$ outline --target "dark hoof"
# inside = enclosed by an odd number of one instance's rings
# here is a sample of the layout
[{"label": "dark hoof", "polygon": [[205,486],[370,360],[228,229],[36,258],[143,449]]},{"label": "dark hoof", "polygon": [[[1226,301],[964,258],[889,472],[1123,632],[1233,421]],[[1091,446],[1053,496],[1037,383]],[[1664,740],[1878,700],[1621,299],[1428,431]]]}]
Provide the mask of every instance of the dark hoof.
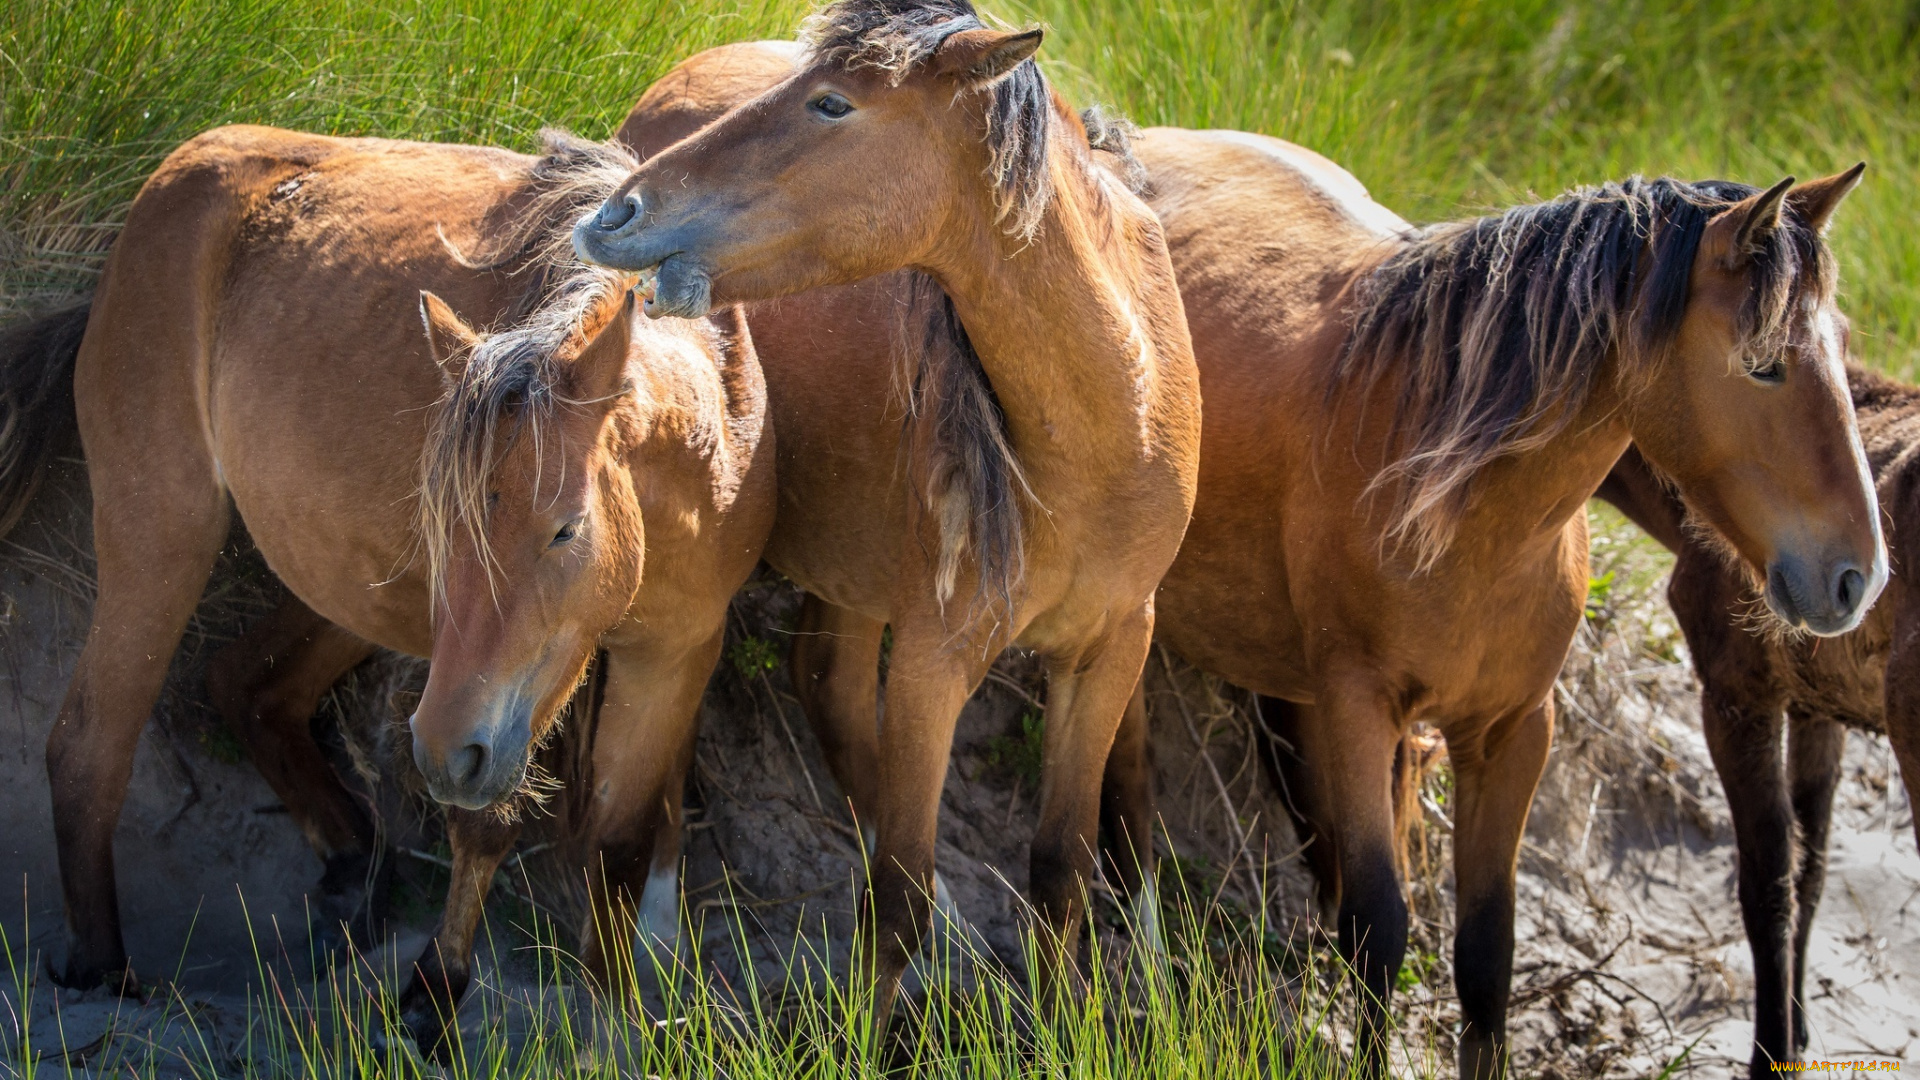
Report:
[{"label": "dark hoof", "polygon": [[123,960],[117,964],[87,964],[71,956],[63,966],[56,970],[51,959],[42,955],[47,977],[60,988],[87,992],[104,989],[120,997],[146,1002],[162,985],[142,982],[129,964]]},{"label": "dark hoof", "polygon": [[[470,982],[468,973],[424,972],[418,968],[399,1002],[400,1020],[413,1039],[420,1053],[428,1060],[441,1065],[452,1065],[456,1056],[458,1009]],[[439,987],[438,992],[429,986]]]},{"label": "dark hoof", "polygon": [[394,861],[382,853],[344,853],[327,860],[314,906],[313,942],[321,952],[330,952],[350,946],[363,950],[372,948],[385,938]]}]

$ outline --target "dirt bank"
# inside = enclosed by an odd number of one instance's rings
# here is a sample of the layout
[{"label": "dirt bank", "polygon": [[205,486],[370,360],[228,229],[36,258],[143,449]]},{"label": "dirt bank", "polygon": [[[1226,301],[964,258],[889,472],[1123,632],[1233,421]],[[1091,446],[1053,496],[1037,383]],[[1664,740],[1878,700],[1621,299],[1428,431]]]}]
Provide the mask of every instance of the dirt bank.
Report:
[{"label": "dirt bank", "polygon": [[[43,494],[28,525],[5,543],[0,605],[0,878],[21,890],[0,911],[15,975],[0,977],[0,1042],[17,1048],[24,1016],[35,1053],[87,1048],[75,1061],[93,1069],[192,1044],[239,1056],[262,953],[297,970],[306,952],[302,894],[318,880],[319,863],[200,698],[199,679],[210,651],[272,605],[277,586],[237,536],[143,739],[117,841],[122,908],[135,967],[177,983],[144,1009],[102,996],[55,992],[30,954],[64,947],[42,746],[84,632],[90,585],[83,478],[76,469]],[[1516,1057],[1525,1075],[1647,1076],[1692,1046],[1691,1067],[1712,1076],[1745,1059],[1752,972],[1734,898],[1732,829],[1700,735],[1691,679],[1657,591],[1658,558],[1618,529],[1603,532],[1596,558],[1622,582],[1601,594],[1562,681],[1560,734],[1522,856],[1515,1015]],[[782,658],[797,599],[791,587],[767,579],[743,595],[703,715],[683,879],[693,917],[705,920],[704,954],[724,974],[740,971],[740,943],[770,973],[803,927],[843,947],[852,925],[857,838],[786,683]],[[1920,1058],[1920,857],[1885,743],[1855,736],[1849,746],[1827,895],[1810,954],[1818,1055]],[[1275,926],[1308,926],[1311,887],[1291,854],[1297,846],[1253,751],[1247,698],[1157,652],[1149,666],[1166,849],[1189,885],[1245,916],[1263,902]],[[996,955],[1018,958],[1017,908],[1034,802],[1040,668],[1031,658],[1008,657],[963,716],[944,798],[939,860],[960,910]],[[329,701],[317,728],[375,805],[396,848],[403,929],[373,963],[392,968],[424,938],[443,881],[434,816],[384,764],[399,759],[381,744],[422,675],[420,664],[383,656],[360,669]],[[1414,1055],[1451,1058],[1446,771],[1429,781],[1414,891],[1417,920],[1406,1037]],[[578,914],[578,892],[536,824],[494,895],[490,971],[463,1015],[477,1023],[489,998],[534,975],[521,927],[537,909],[565,922]],[[1105,932],[1120,934],[1117,906],[1103,904]]]}]

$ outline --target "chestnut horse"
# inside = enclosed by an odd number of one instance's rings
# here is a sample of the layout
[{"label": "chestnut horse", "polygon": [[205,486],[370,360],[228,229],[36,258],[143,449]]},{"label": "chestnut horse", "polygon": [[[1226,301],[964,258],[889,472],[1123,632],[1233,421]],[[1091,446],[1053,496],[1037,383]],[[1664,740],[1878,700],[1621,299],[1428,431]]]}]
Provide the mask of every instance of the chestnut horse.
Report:
[{"label": "chestnut horse", "polygon": [[[1208,400],[1199,496],[1186,540],[1156,599],[1161,638],[1200,666],[1261,694],[1299,744],[1299,806],[1324,836],[1341,943],[1362,988],[1363,1057],[1381,1065],[1386,1005],[1404,950],[1407,915],[1393,838],[1392,765],[1403,732],[1425,719],[1445,732],[1461,789],[1455,844],[1460,911],[1455,970],[1465,1020],[1459,1055],[1463,1075],[1488,1076],[1504,1068],[1515,862],[1528,807],[1551,739],[1551,687],[1577,625],[1588,582],[1584,501],[1635,437],[1745,563],[1766,569],[1769,603],[1783,620],[1825,634],[1851,628],[1886,581],[1886,559],[1842,375],[1831,260],[1817,234],[1860,170],[1793,188],[1629,180],[1485,219],[1415,232],[1342,169],[1311,151],[1259,135],[1152,129],[1133,141],[1172,249]],[[842,784],[860,803],[860,764],[875,757],[872,692],[880,625],[824,596],[810,600],[794,674]],[[621,133],[630,146],[660,145],[651,125],[696,127],[699,107],[791,73],[782,50],[738,44],[691,59],[638,106]],[[1123,886],[1151,880],[1145,704],[1136,694],[1107,765],[1106,820]],[[806,344],[848,366],[884,343],[864,322],[864,298],[823,289],[804,304],[752,310],[779,416],[784,322],[820,326]]]},{"label": "chestnut horse", "polygon": [[1893,575],[1889,590],[1856,629],[1832,643],[1755,628],[1756,582],[1713,543],[1687,527],[1688,513],[1635,449],[1624,454],[1598,492],[1678,556],[1667,593],[1702,682],[1702,724],[1730,806],[1737,844],[1738,893],[1755,968],[1756,1002],[1751,1077],[1771,1075],[1771,1062],[1802,1059],[1807,1046],[1805,951],[1824,883],[1831,812],[1847,727],[1887,733],[1913,806],[1920,804],[1920,615],[1906,586],[1920,550],[1920,390],[1855,366],[1847,374],[1869,463],[1878,482],[1880,506],[1890,523]]},{"label": "chestnut horse", "polygon": [[[1367,1045],[1379,1054],[1385,1002],[1404,950],[1407,915],[1393,846],[1392,760],[1409,725],[1426,719],[1445,734],[1456,779],[1456,980],[1463,1016],[1458,1059],[1463,1076],[1491,1076],[1504,1070],[1515,864],[1528,807],[1551,741],[1551,687],[1577,627],[1588,584],[1585,502],[1631,439],[1745,565],[1764,569],[1768,605],[1782,621],[1824,635],[1852,629],[1887,580],[1886,557],[1846,385],[1832,262],[1819,233],[1862,171],[1761,191],[1734,184],[1628,180],[1482,219],[1411,232],[1335,165],[1297,147],[1255,135],[1152,130],[1137,142],[1177,263],[1210,401],[1201,492],[1188,538],[1160,593],[1162,639],[1197,665],[1267,697],[1295,703],[1292,731],[1314,791],[1295,802],[1315,815],[1337,870],[1338,935],[1362,985]],[[1311,405],[1314,423],[1287,422]]]},{"label": "chestnut horse", "polygon": [[[1094,157],[1081,121],[1056,98],[1031,60],[1042,32],[988,29],[964,0],[841,0],[816,15],[760,95],[643,164],[620,193],[575,231],[581,254],[610,266],[658,272],[649,312],[696,315],[715,302],[762,300],[752,311],[779,439],[780,511],[766,560],[831,607],[813,607],[802,630],[815,644],[844,643],[860,657],[833,691],[864,695],[861,729],[824,746],[873,840],[866,932],[880,1018],[928,925],[938,807],[958,712],[997,654],[1011,644],[1035,649],[1048,661],[1049,699],[1039,828],[1031,850],[1031,885],[1043,927],[1042,990],[1071,962],[1060,952],[1076,938],[1097,835],[1101,768],[1146,656],[1154,619],[1153,593],[1186,529],[1197,470],[1200,399],[1186,328],[1159,224],[1146,207]],[[884,626],[893,634],[883,727],[874,723],[876,668]],[[905,314],[904,367],[896,374],[888,343],[899,313]],[[902,269],[912,272],[783,300],[777,297]]]},{"label": "chestnut horse", "polygon": [[[612,148],[559,140],[544,159],[482,148],[324,137],[250,126],[201,134],[171,154],[137,196],[97,290],[78,355],[41,347],[6,364],[71,365],[72,397],[91,477],[99,584],[91,629],[47,750],[71,944],[60,982],[134,987],[119,926],[111,840],[140,731],[236,511],[269,564],[297,598],[245,646],[266,655],[307,646],[272,689],[286,701],[276,724],[239,727],[341,887],[373,858],[371,825],[315,749],[304,724],[325,684],[374,645],[431,658],[431,674],[411,723],[414,758],[435,798],[448,805],[454,865],[447,912],[402,1001],[408,1021],[433,1035],[468,980],[468,954],[485,894],[517,831],[511,810],[530,788],[529,763],[597,651],[604,656],[598,723],[590,734],[590,792],[575,791],[594,901],[583,959],[592,974],[621,983],[643,894],[654,935],[676,936],[679,811],[700,696],[720,650],[728,600],[756,564],[773,516],[772,449],[759,366],[737,309],[705,322],[638,320],[627,280],[569,262],[567,226],[625,179],[633,159]],[[229,681],[227,699],[260,689]]]}]

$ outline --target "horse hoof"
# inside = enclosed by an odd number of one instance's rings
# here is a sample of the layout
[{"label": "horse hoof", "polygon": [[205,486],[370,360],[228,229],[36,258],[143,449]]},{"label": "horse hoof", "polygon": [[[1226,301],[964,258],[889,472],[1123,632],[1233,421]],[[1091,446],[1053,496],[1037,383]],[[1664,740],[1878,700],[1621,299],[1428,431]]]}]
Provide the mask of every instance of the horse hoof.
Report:
[{"label": "horse hoof", "polygon": [[84,993],[104,989],[122,998],[146,1001],[159,986],[141,981],[129,963],[114,968],[84,964],[70,956],[65,964],[57,970],[50,958],[43,958],[45,973],[54,984],[60,988]]},{"label": "horse hoof", "polygon": [[344,853],[328,860],[321,880],[319,896],[315,906],[316,925],[312,933],[313,942],[325,953],[351,946],[361,950],[373,949],[385,936],[393,862],[385,853]]}]

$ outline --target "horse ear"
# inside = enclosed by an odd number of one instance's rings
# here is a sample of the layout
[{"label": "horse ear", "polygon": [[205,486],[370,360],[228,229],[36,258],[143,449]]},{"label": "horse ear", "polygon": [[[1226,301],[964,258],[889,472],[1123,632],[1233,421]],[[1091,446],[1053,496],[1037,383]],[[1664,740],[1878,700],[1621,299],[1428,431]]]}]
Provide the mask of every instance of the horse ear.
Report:
[{"label": "horse ear", "polygon": [[1034,55],[1045,34],[1041,27],[1018,32],[981,28],[957,32],[947,37],[936,50],[933,58],[935,72],[980,87],[990,85],[1012,72],[1018,65]]},{"label": "horse ear", "polygon": [[420,294],[420,313],[429,344],[430,351],[449,387],[458,383],[480,338],[442,299],[430,291],[423,290]]},{"label": "horse ear", "polygon": [[1750,197],[1726,209],[1708,223],[1704,243],[1714,250],[1725,265],[1738,266],[1759,251],[1767,238],[1778,225],[1784,197],[1795,182],[1790,175],[1765,191]]},{"label": "horse ear", "polygon": [[629,289],[624,294],[618,311],[581,350],[569,367],[568,388],[570,396],[582,403],[608,403],[625,389],[635,303],[633,291]]},{"label": "horse ear", "polygon": [[1866,162],[1862,161],[1843,172],[1795,186],[1786,195],[1786,203],[1801,216],[1816,233],[1824,233],[1833,211],[1858,184],[1866,168]]}]

